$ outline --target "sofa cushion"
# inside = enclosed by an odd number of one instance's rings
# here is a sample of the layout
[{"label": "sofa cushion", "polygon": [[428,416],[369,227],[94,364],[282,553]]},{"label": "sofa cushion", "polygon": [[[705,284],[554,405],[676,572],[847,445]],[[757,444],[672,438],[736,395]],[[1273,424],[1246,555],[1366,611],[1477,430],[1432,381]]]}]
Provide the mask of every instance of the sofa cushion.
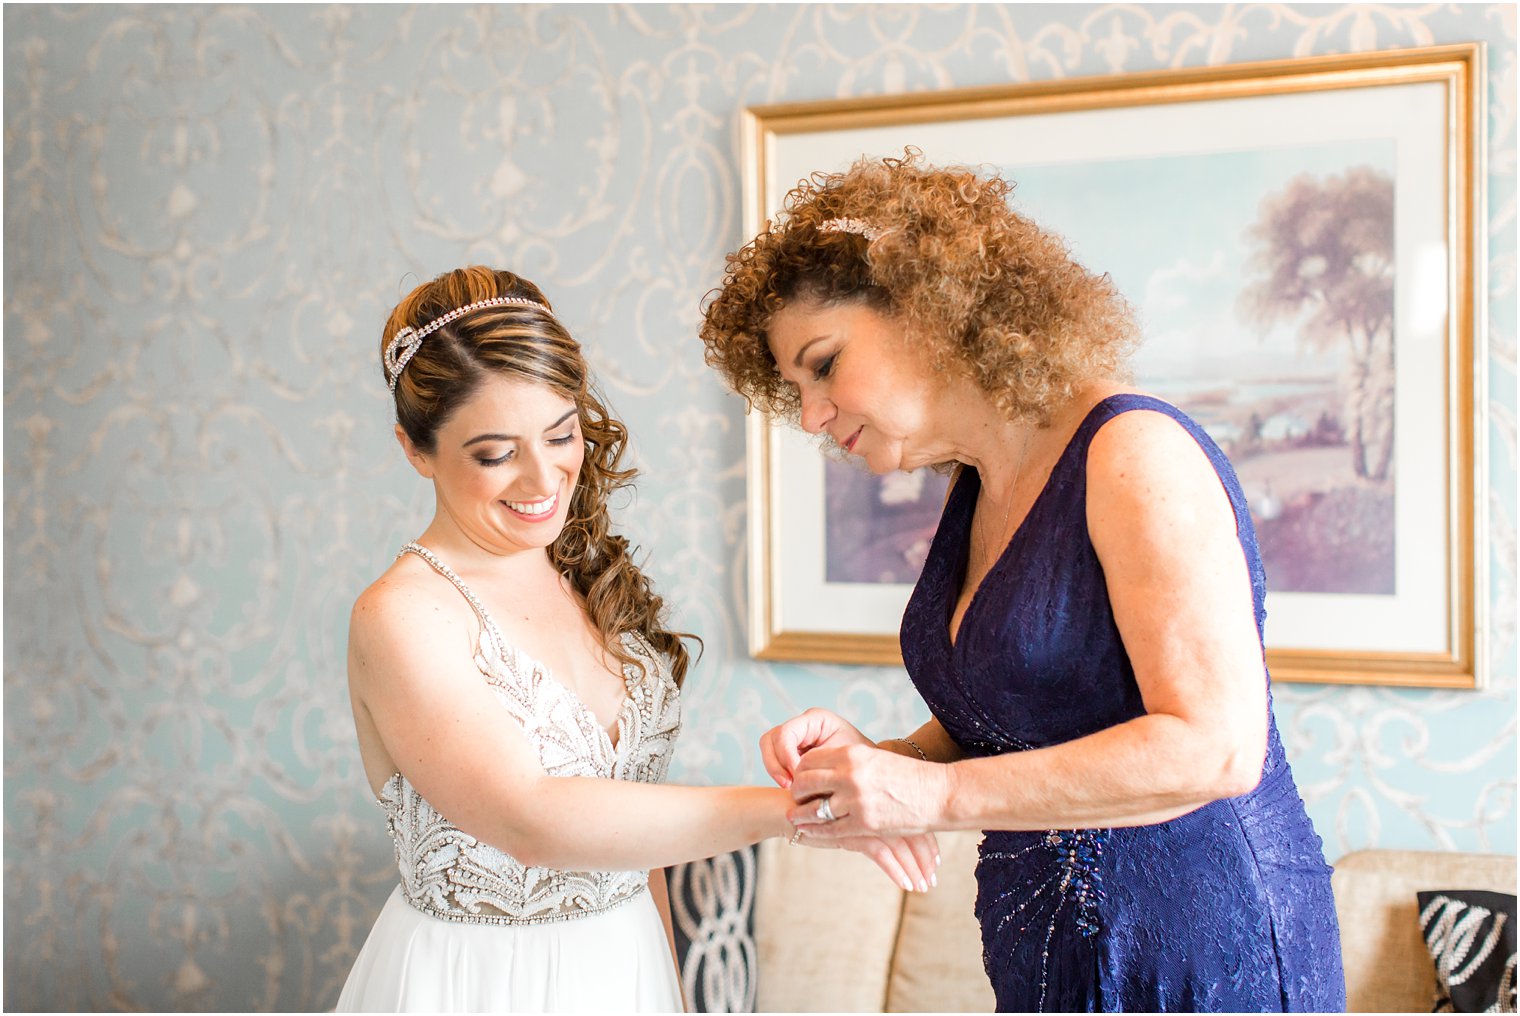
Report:
[{"label": "sofa cushion", "polygon": [[1516,899],[1515,895],[1477,890],[1443,890],[1417,893],[1421,931],[1434,965],[1438,995],[1434,1012],[1514,1012],[1516,1007],[1516,938],[1515,933]]},{"label": "sofa cushion", "polygon": [[1429,1011],[1435,999],[1435,972],[1419,931],[1416,892],[1456,885],[1511,893],[1515,892],[1516,862],[1513,856],[1394,850],[1368,850],[1351,853],[1336,863],[1332,881],[1341,933],[1349,1012],[1396,1012]]},{"label": "sofa cushion", "polygon": [[847,851],[788,845],[783,839],[770,839],[760,844],[755,913],[755,931],[760,971],[756,996],[759,1012],[881,1012],[887,995],[887,981],[905,895],[867,857]]},{"label": "sofa cushion", "polygon": [[973,911],[976,894],[974,872],[982,833],[976,830],[937,833],[942,862],[937,875],[938,885],[927,894],[904,894],[904,905],[887,992],[885,1012],[994,1012],[995,998],[983,964],[980,928]]}]

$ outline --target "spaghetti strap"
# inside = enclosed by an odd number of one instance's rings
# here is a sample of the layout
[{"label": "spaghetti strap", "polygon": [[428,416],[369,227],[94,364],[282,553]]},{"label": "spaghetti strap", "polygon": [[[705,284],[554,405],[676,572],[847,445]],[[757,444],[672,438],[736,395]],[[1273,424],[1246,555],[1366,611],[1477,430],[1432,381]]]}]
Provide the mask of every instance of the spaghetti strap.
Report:
[{"label": "spaghetti strap", "polygon": [[480,620],[483,631],[489,634],[499,656],[505,656],[506,645],[495,624],[483,605],[459,576],[430,550],[414,541],[405,544],[397,554],[397,560],[409,553],[415,554],[423,559],[436,571],[454,585],[470,605]]}]

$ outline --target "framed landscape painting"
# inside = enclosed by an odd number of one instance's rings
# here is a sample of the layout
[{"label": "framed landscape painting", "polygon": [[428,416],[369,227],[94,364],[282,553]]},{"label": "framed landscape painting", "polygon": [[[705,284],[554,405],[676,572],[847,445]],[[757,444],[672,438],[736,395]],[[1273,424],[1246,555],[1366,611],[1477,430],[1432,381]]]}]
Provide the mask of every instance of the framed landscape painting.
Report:
[{"label": "framed landscape painting", "polygon": [[[804,177],[917,146],[930,163],[986,166],[1015,182],[1014,208],[1067,239],[1078,262],[1111,276],[1138,313],[1144,340],[1132,363],[1137,386],[1176,404],[1200,423],[1231,458],[1250,504],[1268,577],[1267,661],[1276,679],[1473,688],[1480,682],[1481,507],[1472,496],[1480,451],[1483,260],[1474,225],[1482,221],[1482,48],[1474,44],[868,99],[753,108],[745,113],[747,224],[754,233],[778,212],[787,191]],[[876,477],[827,456],[805,435],[756,413],[749,431],[751,650],[759,658],[898,663],[897,626],[936,527],[947,479],[929,471]]]}]

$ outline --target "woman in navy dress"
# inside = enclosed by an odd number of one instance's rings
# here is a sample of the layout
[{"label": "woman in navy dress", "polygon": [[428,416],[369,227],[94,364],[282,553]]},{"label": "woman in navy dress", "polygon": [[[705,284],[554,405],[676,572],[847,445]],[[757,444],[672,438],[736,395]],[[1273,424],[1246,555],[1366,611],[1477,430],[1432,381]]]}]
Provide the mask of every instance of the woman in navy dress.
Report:
[{"label": "woman in navy dress", "polygon": [[1072,261],[1062,241],[1008,207],[1008,182],[967,169],[933,169],[911,150],[904,159],[862,160],[847,173],[806,180],[789,195],[784,216],[729,259],[725,281],[704,310],[707,359],[750,403],[789,417],[880,473],[938,465],[954,479],[934,542],[901,624],[904,662],[933,719],[907,736],[875,742],[834,713],[812,709],[761,738],[766,767],[799,803],[790,816],[805,839],[823,841],[870,833],[982,828],[976,911],[1000,1011],[1327,1011],[1345,1008],[1338,930],[1323,849],[1300,799],[1274,723],[1262,639],[1265,581],[1250,517],[1232,466],[1205,432],[1178,409],[1122,383],[1136,328],[1113,284]]}]

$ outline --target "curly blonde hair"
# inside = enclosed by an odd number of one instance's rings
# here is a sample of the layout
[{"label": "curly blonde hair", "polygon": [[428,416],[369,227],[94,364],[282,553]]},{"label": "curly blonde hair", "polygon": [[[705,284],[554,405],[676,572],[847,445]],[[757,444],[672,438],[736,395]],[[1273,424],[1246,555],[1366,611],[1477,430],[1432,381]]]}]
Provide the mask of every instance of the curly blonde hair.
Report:
[{"label": "curly blonde hair", "polygon": [[[1139,334],[1129,306],[1107,275],[1095,275],[1071,259],[1064,240],[1009,207],[1010,181],[965,167],[936,168],[922,163],[922,153],[909,147],[902,158],[860,159],[844,174],[815,174],[788,193],[780,217],[744,247],[728,256],[723,285],[707,295],[701,332],[706,360],[752,406],[795,421],[800,409],[796,390],[780,377],[766,339],[771,316],[795,299],[826,304],[857,301],[894,316],[936,369],[954,371],[978,384],[1008,418],[1044,421],[1086,381],[1101,377],[1126,378],[1125,362]],[[876,237],[819,228],[833,219],[853,219],[873,227]]]},{"label": "curly blonde hair", "polygon": [[[621,464],[627,441],[626,427],[612,415],[593,382],[580,346],[554,317],[530,306],[508,305],[475,310],[429,334],[400,374],[394,393],[397,421],[417,449],[430,454],[436,449],[437,432],[489,375],[502,375],[548,387],[576,405],[586,454],[570,503],[564,528],[547,551],[556,568],[569,576],[608,652],[620,661],[643,669],[643,663],[626,649],[619,636],[634,632],[669,659],[676,684],[683,682],[690,660],[682,639],[700,638],[665,627],[665,605],[634,561],[626,538],[611,533],[608,500],[616,490],[629,486],[637,471]],[[381,356],[395,334],[404,327],[420,328],[456,308],[494,297],[517,297],[552,306],[535,284],[510,272],[475,266],[453,270],[415,288],[392,311],[381,335]]]}]

